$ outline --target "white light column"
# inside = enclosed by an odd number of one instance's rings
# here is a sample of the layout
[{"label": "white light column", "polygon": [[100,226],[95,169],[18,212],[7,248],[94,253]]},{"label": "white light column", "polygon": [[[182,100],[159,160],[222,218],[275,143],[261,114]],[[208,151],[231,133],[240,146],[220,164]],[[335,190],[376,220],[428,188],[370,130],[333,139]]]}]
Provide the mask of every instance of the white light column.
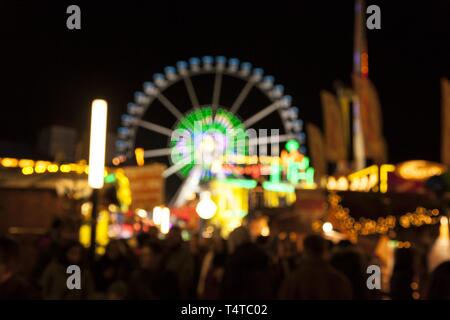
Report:
[{"label": "white light column", "polygon": [[107,101],[98,99],[92,102],[90,138],[89,163],[89,170],[88,183],[91,188],[96,189],[102,189],[104,182],[105,156],[107,120]]},{"label": "white light column", "polygon": [[99,195],[98,191],[103,188],[104,182],[105,159],[107,120],[107,101],[98,99],[92,102],[90,134],[89,164],[88,181],[89,186],[93,189],[92,200],[91,228],[90,245],[90,258],[93,263],[95,258],[96,240],[96,234],[98,211],[98,200]]}]

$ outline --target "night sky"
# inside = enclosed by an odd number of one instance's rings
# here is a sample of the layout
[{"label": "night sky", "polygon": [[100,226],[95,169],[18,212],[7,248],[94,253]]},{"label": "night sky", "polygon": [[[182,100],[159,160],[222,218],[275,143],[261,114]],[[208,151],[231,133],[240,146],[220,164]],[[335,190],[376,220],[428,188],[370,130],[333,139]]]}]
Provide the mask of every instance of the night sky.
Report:
[{"label": "night sky", "polygon": [[[349,85],[352,66],[353,34],[353,1],[208,1],[96,1],[74,2],[56,1],[10,1],[0,1],[0,93],[1,113],[0,140],[34,145],[40,128],[53,124],[69,126],[86,135],[88,129],[90,101],[97,97],[105,98],[110,104],[110,130],[115,131],[128,102],[132,100],[134,92],[140,90],[143,82],[150,80],[154,73],[163,71],[164,67],[193,56],[220,55],[239,58],[263,69],[285,87],[285,92],[293,96],[293,101],[300,109],[300,117],[306,122],[312,122],[322,126],[322,118],[319,94],[321,89],[332,90],[336,79]],[[385,136],[388,142],[390,163],[411,159],[440,160],[440,76],[450,77],[450,0],[434,0],[430,1],[367,1],[381,7],[383,29],[368,31],[370,77],[378,90],[382,106]],[[82,29],[77,31],[66,30],[66,6],[78,3],[82,12]]]}]

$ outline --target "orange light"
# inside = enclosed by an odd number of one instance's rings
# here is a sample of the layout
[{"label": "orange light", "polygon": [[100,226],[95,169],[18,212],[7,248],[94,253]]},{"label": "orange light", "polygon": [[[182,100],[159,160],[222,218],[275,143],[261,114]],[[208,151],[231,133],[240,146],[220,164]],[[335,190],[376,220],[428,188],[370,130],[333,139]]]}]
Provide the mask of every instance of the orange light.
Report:
[{"label": "orange light", "polygon": [[144,166],[145,162],[144,155],[144,149],[142,148],[136,148],[135,151],[136,163],[137,161],[138,166]]},{"label": "orange light", "polygon": [[33,160],[25,159],[21,159],[20,161],[19,159],[19,164],[18,164],[20,168],[31,167],[35,166],[34,165],[34,161]]},{"label": "orange light", "polygon": [[1,165],[5,167],[17,167],[18,165],[18,160],[13,158],[3,158],[1,162]]}]

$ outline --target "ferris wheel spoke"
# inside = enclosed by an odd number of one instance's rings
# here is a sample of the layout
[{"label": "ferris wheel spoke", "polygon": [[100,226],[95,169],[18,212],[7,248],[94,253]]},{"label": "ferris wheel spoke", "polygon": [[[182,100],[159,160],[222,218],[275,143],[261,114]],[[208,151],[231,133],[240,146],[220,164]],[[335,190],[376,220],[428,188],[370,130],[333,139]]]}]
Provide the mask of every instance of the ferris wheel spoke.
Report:
[{"label": "ferris wheel spoke", "polygon": [[215,109],[217,108],[220,102],[220,97],[222,81],[222,74],[221,72],[217,72],[215,76],[213,93],[212,108]]},{"label": "ferris wheel spoke", "polygon": [[200,107],[199,106],[199,104],[197,96],[192,82],[189,76],[183,78],[189,97],[193,107],[196,108]]},{"label": "ferris wheel spoke", "polygon": [[179,120],[181,120],[183,118],[183,114],[174,106],[172,102],[166,98],[163,94],[160,93],[157,97],[158,99],[168,111],[169,111]]},{"label": "ferris wheel spoke", "polygon": [[156,149],[146,150],[144,152],[144,158],[149,158],[153,157],[166,156],[171,154],[171,148],[164,148],[160,149]]},{"label": "ferris wheel spoke", "polygon": [[251,126],[269,115],[280,108],[280,104],[278,102],[274,102],[249,118],[248,119],[244,121],[244,126],[247,128]]},{"label": "ferris wheel spoke", "polygon": [[172,130],[154,123],[143,120],[139,120],[137,123],[137,125],[141,127],[158,133],[171,137],[172,134]]},{"label": "ferris wheel spoke", "polygon": [[191,162],[189,160],[183,159],[165,170],[162,174],[162,175],[164,178],[168,178],[168,177],[182,169],[185,166]]},{"label": "ferris wheel spoke", "polygon": [[193,192],[197,192],[199,187],[202,171],[201,165],[194,166],[189,174],[188,178],[184,181],[182,185],[171,200],[171,204],[177,207],[182,206],[186,201],[187,196]]},{"label": "ferris wheel spoke", "polygon": [[233,113],[237,113],[238,110],[248,95],[254,85],[254,82],[250,81],[246,83],[246,84],[241,91],[230,109],[231,112]]}]

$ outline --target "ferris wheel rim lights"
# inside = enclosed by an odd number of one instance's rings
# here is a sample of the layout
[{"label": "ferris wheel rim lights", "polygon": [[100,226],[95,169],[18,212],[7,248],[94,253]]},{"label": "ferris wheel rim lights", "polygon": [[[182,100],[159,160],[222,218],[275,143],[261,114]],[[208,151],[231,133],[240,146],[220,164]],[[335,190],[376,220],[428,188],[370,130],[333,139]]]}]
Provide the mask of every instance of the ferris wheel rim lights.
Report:
[{"label": "ferris wheel rim lights", "polygon": [[[200,58],[192,57],[185,61],[181,60],[176,62],[175,66],[167,66],[163,69],[165,73],[155,73],[152,78],[154,82],[144,82],[143,91],[139,91],[134,94],[134,101],[127,104],[127,113],[122,115],[121,122],[122,126],[117,130],[119,139],[116,142],[116,147],[117,155],[122,159],[132,157],[133,153],[135,136],[140,119],[142,118],[153,101],[161,97],[163,92],[173,84],[184,79],[190,79],[190,77],[203,74],[220,74],[240,78],[253,86],[263,92],[268,99],[276,104],[276,108],[279,112],[285,131],[291,134],[303,144],[304,143],[303,122],[298,118],[298,108],[292,105],[292,97],[284,94],[284,86],[280,84],[275,84],[275,80],[273,76],[269,75],[264,75],[264,70],[260,68],[253,68],[252,64],[248,62],[242,62],[236,58],[227,58],[223,56],[215,56],[206,55]],[[172,112],[179,120],[185,116],[185,114]],[[302,144],[301,152],[306,152],[305,148]],[[230,111],[231,106],[225,110]]]}]

